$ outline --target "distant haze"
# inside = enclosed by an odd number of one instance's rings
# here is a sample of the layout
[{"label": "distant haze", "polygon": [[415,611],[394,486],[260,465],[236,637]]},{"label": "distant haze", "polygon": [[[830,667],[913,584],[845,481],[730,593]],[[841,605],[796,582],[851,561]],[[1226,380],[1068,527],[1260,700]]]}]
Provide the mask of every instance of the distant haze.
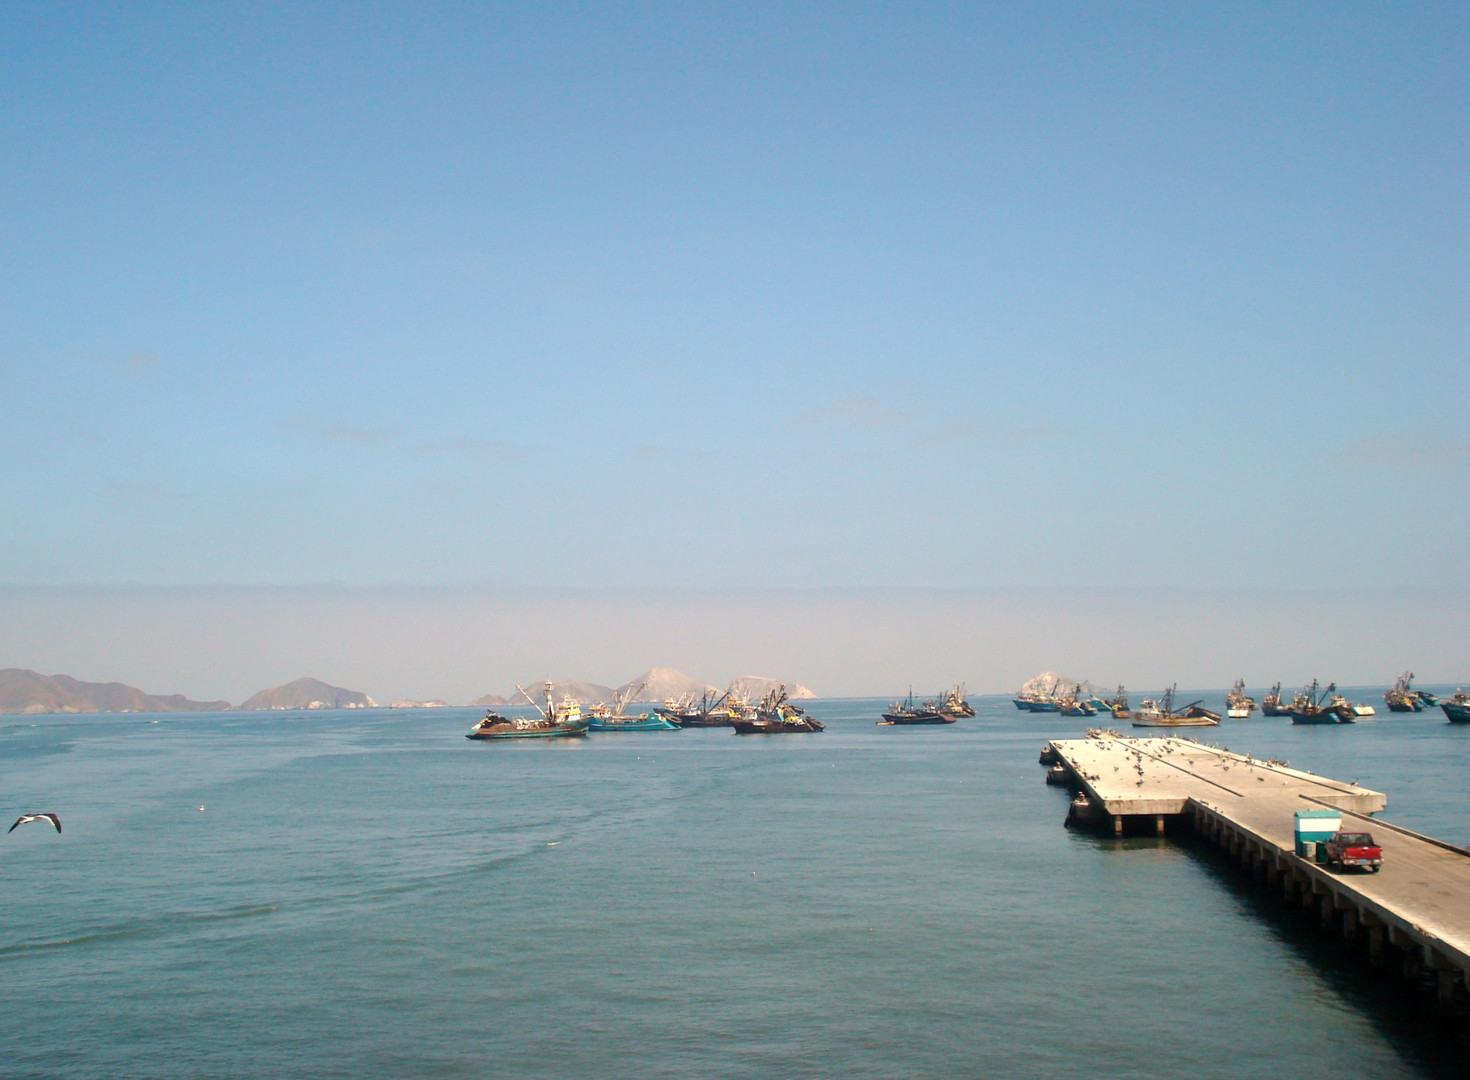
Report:
[{"label": "distant haze", "polygon": [[403,698],[464,703],[505,689],[531,672],[618,686],[652,667],[669,667],[719,687],[747,672],[800,682],[823,697],[930,693],[959,680],[973,693],[1009,692],[1040,671],[1055,670],[1105,686],[1120,682],[1139,692],[1169,686],[1223,688],[1242,676],[1251,687],[1332,679],[1343,685],[1388,685],[1402,669],[1415,670],[1420,684],[1458,682],[1470,677],[1464,618],[1470,590],[1263,593],[1178,589],[1086,590],[509,590],[485,588],[122,588],[112,589],[0,587],[0,664],[95,681],[120,681],[152,693],[234,701],[307,674],[387,701]]}]

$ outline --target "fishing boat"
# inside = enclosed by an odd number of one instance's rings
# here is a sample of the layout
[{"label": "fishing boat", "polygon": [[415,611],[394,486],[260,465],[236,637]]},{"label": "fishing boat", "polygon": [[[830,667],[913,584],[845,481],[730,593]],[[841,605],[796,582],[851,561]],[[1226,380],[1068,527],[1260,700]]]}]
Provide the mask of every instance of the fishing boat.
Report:
[{"label": "fishing boat", "polygon": [[904,702],[891,702],[888,710],[882,714],[882,719],[876,723],[880,726],[905,725],[933,725],[955,723],[959,716],[945,711],[933,701],[926,701],[916,704],[911,689]]},{"label": "fishing boat", "polygon": [[1108,704],[1114,719],[1119,721],[1131,719],[1129,700],[1124,686],[1119,684],[1112,700]]},{"label": "fishing boat", "polygon": [[1291,714],[1293,724],[1334,724],[1355,723],[1355,718],[1349,705],[1336,694],[1335,683],[1329,683],[1325,689],[1319,691],[1319,682],[1315,678],[1311,685],[1294,698]]},{"label": "fishing boat", "polygon": [[1047,672],[1028,681],[1013,699],[1018,708],[1040,713],[1052,713],[1060,711],[1058,692],[1063,682],[1062,677],[1054,673]]},{"label": "fishing boat", "polygon": [[1060,690],[1057,696],[1058,711],[1061,715],[1072,716],[1095,716],[1097,710],[1084,698],[1079,697],[1082,689],[1080,684],[1072,684],[1071,688]]},{"label": "fishing boat", "polygon": [[751,719],[738,719],[732,725],[736,734],[763,734],[821,732],[826,725],[806,715],[802,709],[789,702],[785,685],[783,684],[768,693],[757,707],[755,717]]},{"label": "fishing boat", "polygon": [[1406,671],[1398,677],[1393,687],[1385,692],[1384,699],[1391,712],[1422,712],[1426,703],[1420,692],[1414,690],[1411,685],[1414,675],[1413,671]]},{"label": "fishing boat", "polygon": [[1132,723],[1135,727],[1193,727],[1216,726],[1220,723],[1219,715],[1201,708],[1199,700],[1177,711],[1173,708],[1173,698],[1177,687],[1176,683],[1165,691],[1160,700],[1145,699],[1133,714]]},{"label": "fishing boat", "polygon": [[628,732],[666,730],[679,730],[679,725],[669,718],[655,711],[632,716],[625,715],[626,706],[635,694],[643,688],[639,685],[620,692],[615,692],[614,703],[611,707],[602,702],[589,708],[589,731],[600,732]]},{"label": "fishing boat", "polygon": [[1339,693],[1332,696],[1329,703],[1329,707],[1340,713],[1349,713],[1356,719],[1376,716],[1376,711],[1373,706],[1365,703],[1352,703],[1343,695]]},{"label": "fishing boat", "polygon": [[962,717],[971,718],[975,717],[975,710],[967,701],[964,684],[956,683],[951,689],[941,694],[938,704],[938,708],[941,713],[958,719]]},{"label": "fishing boat", "polygon": [[1281,704],[1281,683],[1277,682],[1264,696],[1261,705],[1262,716],[1274,717],[1291,716],[1291,706]]},{"label": "fishing boat", "polygon": [[729,689],[714,699],[707,690],[697,701],[690,696],[675,700],[670,699],[655,709],[656,713],[669,719],[679,727],[725,727],[731,724],[731,711],[723,707],[732,697]]},{"label": "fishing boat", "polygon": [[1237,719],[1249,718],[1256,707],[1256,701],[1245,694],[1244,679],[1238,679],[1226,696],[1227,714],[1230,718]]},{"label": "fishing boat", "polygon": [[543,738],[584,736],[588,732],[589,720],[583,714],[579,703],[568,696],[559,704],[554,703],[552,682],[548,679],[543,688],[545,707],[539,705],[520,685],[516,688],[537,711],[537,717],[507,717],[491,711],[473,728],[466,734],[467,738],[479,740]]},{"label": "fishing boat", "polygon": [[1450,723],[1470,723],[1470,695],[1459,688],[1454,695],[1439,702],[1439,706],[1445,714]]}]

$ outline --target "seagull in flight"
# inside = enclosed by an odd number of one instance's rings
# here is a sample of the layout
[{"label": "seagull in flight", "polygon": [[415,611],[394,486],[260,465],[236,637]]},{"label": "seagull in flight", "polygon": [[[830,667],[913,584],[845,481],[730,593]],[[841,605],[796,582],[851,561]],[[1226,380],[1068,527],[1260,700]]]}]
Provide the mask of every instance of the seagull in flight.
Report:
[{"label": "seagull in flight", "polygon": [[21,815],[7,832],[12,832],[20,825],[38,821],[49,821],[59,833],[63,830],[58,816],[53,813],[34,813]]}]

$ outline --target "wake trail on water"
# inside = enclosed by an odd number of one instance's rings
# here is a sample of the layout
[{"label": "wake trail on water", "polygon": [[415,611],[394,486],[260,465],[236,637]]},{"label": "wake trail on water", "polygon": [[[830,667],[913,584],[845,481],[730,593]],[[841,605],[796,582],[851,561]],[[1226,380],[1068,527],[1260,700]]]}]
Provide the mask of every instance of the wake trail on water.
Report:
[{"label": "wake trail on water", "polygon": [[279,912],[280,905],[240,905],[218,912],[196,913],[172,913],[152,919],[124,922],[102,927],[76,936],[48,941],[18,943],[0,947],[0,961],[33,953],[84,947],[104,943],[166,937],[180,928],[205,924],[231,922],[262,917]]}]

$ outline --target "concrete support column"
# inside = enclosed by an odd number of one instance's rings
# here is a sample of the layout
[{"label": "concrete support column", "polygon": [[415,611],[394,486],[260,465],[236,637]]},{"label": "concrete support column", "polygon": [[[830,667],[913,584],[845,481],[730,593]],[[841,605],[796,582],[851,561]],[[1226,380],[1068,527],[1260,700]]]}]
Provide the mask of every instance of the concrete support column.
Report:
[{"label": "concrete support column", "polygon": [[1163,815],[1156,815],[1155,820],[1155,830],[1157,836],[1165,836],[1165,819]]},{"label": "concrete support column", "polygon": [[1112,819],[1113,831],[1114,835],[1121,837],[1123,833],[1123,829],[1124,823],[1122,815],[1114,815]]},{"label": "concrete support column", "polygon": [[1321,922],[1324,930],[1331,931],[1335,929],[1337,910],[1330,897],[1324,897],[1322,901],[1321,916]]},{"label": "concrete support column", "polygon": [[1455,995],[1454,991],[1457,972],[1454,968],[1444,967],[1436,969],[1437,1004],[1442,1011],[1447,1012],[1453,1007]]},{"label": "concrete support column", "polygon": [[1386,934],[1383,925],[1371,925],[1367,926],[1368,948],[1370,965],[1375,969],[1382,969],[1386,962]]}]

